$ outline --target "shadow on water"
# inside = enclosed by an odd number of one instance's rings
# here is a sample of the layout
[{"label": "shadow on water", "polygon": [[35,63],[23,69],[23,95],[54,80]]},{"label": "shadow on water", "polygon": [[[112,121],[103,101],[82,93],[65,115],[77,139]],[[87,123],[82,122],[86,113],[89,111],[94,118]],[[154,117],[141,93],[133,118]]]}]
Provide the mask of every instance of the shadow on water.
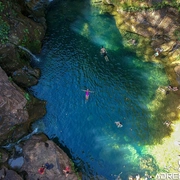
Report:
[{"label": "shadow on water", "polygon": [[[154,92],[159,86],[167,85],[167,79],[163,70],[151,63],[145,63],[134,54],[123,47],[121,42],[122,38],[117,29],[113,18],[107,15],[101,15],[98,9],[89,5],[88,2],[66,1],[54,1],[51,5],[47,17],[48,28],[41,56],[41,62],[34,62],[34,65],[41,69],[42,75],[37,86],[31,87],[31,91],[39,98],[47,101],[47,114],[38,122],[33,125],[35,127],[40,126],[45,133],[56,142],[60,142],[67,153],[73,159],[77,166],[83,173],[86,180],[86,175],[95,179],[104,177],[109,180],[117,178],[120,172],[123,179],[127,179],[128,175],[134,175],[137,173],[144,175],[145,171],[151,171],[155,173],[158,169],[156,162],[150,154],[146,156],[141,153],[144,145],[153,144],[156,139],[156,135],[155,131],[160,131],[154,125],[152,128],[152,117],[147,105],[153,100]],[[106,62],[100,54],[100,49],[102,45],[107,49],[110,61]],[[88,88],[95,92],[90,94],[89,100],[85,104],[85,93],[80,89],[85,89]],[[114,121],[121,121],[124,128],[117,128]],[[168,132],[158,133],[158,139],[162,139]],[[150,161],[151,169],[147,165]]]}]

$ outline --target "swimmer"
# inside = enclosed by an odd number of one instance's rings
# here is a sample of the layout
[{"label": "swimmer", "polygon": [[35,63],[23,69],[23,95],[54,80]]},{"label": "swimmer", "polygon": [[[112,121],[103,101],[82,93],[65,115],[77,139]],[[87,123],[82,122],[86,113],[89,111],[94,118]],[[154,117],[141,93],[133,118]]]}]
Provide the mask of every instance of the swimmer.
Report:
[{"label": "swimmer", "polygon": [[100,51],[101,55],[103,55],[106,61],[109,61],[109,58],[108,58],[106,49],[102,46],[101,50]]},{"label": "swimmer", "polygon": [[90,92],[92,93],[95,91],[90,91],[89,90],[88,88],[87,90],[83,90],[81,91],[85,91],[85,99],[88,100],[89,98],[89,96]]},{"label": "swimmer", "polygon": [[136,176],[136,180],[140,180],[140,175],[138,173]]},{"label": "swimmer", "polygon": [[161,52],[165,51],[162,49],[164,48],[157,48],[155,49],[156,53],[155,52],[154,56],[159,56]]},{"label": "swimmer", "polygon": [[115,123],[118,128],[119,128],[123,127],[122,123],[118,121],[116,122]]},{"label": "swimmer", "polygon": [[102,47],[100,51],[101,54],[105,56],[106,54],[107,56],[107,52],[106,49],[102,46]]},{"label": "swimmer", "polygon": [[178,87],[174,87],[170,85],[167,87],[169,90],[175,91],[179,90]]}]

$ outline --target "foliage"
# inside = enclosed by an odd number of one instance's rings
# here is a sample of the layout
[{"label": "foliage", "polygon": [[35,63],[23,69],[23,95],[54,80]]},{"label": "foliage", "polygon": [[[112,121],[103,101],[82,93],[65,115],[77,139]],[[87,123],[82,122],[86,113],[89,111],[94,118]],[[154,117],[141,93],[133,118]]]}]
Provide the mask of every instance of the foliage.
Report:
[{"label": "foliage", "polygon": [[30,97],[28,93],[25,93],[24,96],[28,102],[29,100],[30,102]]},{"label": "foliage", "polygon": [[12,126],[10,129],[10,131],[14,131],[16,128],[16,126]]},{"label": "foliage", "polygon": [[0,2],[0,11],[1,13],[4,9],[4,4],[3,6],[2,2]]},{"label": "foliage", "polygon": [[174,36],[178,39],[176,40],[180,40],[180,29],[178,29],[174,31]]},{"label": "foliage", "polygon": [[11,76],[9,76],[8,79],[10,82],[13,82],[13,80]]},{"label": "foliage", "polygon": [[25,34],[29,34],[29,30],[26,28],[23,30]]},{"label": "foliage", "polygon": [[176,60],[180,60],[180,56],[179,54],[176,58]]},{"label": "foliage", "polygon": [[79,180],[81,180],[80,176],[79,176],[77,168],[76,168],[74,163],[70,160],[70,165],[73,172],[77,175],[78,179]]},{"label": "foliage", "polygon": [[4,21],[3,20],[0,16],[0,43],[5,44],[7,42],[9,38],[8,37],[10,29],[10,27],[8,23]]}]

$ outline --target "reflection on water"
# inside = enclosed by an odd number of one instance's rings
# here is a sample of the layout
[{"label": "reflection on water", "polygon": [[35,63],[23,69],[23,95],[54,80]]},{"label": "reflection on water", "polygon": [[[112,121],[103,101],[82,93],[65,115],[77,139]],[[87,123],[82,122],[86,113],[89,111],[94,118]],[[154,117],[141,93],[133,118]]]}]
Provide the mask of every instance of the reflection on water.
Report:
[{"label": "reflection on water", "polygon": [[[98,9],[89,5],[88,2],[68,1],[56,1],[52,3],[47,16],[48,29],[42,52],[40,56],[41,61],[33,64],[41,69],[42,75],[37,86],[32,87],[31,89],[37,97],[42,99],[47,100],[47,112],[46,116],[33,125],[38,127],[47,134],[50,138],[58,140],[63,146],[69,149],[69,153],[78,167],[84,173],[84,179],[90,179],[93,175],[95,180],[103,177],[109,180],[118,178],[118,174],[122,179],[126,179],[130,175],[135,176],[137,173],[144,177],[145,172],[150,173],[156,173],[158,167],[153,157],[142,153],[144,145],[153,144],[154,140],[156,136],[150,126],[152,118],[147,106],[153,99],[155,90],[160,86],[167,85],[167,79],[162,68],[150,63],[145,63],[136,57],[134,53],[126,50],[122,45],[122,38],[117,29],[113,18],[108,15],[104,15],[100,14]],[[107,62],[100,56],[100,48],[102,45],[107,48],[108,54],[111,60]],[[85,93],[81,90],[88,88],[95,92],[90,94],[89,100],[85,104]],[[114,121],[122,121],[123,128],[117,128]]]}]

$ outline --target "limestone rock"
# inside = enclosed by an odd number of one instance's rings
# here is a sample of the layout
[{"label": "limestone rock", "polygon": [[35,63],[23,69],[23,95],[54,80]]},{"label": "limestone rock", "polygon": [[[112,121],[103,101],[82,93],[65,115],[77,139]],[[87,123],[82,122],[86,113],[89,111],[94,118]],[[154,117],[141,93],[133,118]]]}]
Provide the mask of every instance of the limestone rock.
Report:
[{"label": "limestone rock", "polygon": [[[47,139],[48,138],[44,135],[33,135],[29,140],[25,142],[25,144],[23,148],[24,159],[24,163],[21,169],[21,171],[26,171],[28,175],[28,180],[37,180],[38,178],[44,180],[77,180],[78,178],[76,174],[71,170],[71,171],[67,178],[63,172],[63,169],[67,166],[71,167],[71,164],[69,159],[67,155],[53,142]],[[47,163],[51,165],[51,169],[45,169],[45,170],[44,174],[40,174],[39,175],[38,170],[43,164]]]}]

